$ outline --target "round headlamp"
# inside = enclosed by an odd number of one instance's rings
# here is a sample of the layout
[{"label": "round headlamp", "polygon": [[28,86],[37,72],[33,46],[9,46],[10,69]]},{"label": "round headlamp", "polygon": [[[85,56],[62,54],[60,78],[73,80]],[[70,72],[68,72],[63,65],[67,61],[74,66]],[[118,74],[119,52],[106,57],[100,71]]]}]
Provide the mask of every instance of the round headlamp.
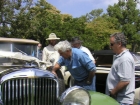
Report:
[{"label": "round headlamp", "polygon": [[46,70],[46,64],[42,63],[40,63],[40,68],[44,70]]},{"label": "round headlamp", "polygon": [[90,105],[90,96],[88,92],[88,91],[83,88],[79,86],[74,86],[70,88],[69,88],[64,92],[60,98],[60,103],[61,101],[62,105]]}]

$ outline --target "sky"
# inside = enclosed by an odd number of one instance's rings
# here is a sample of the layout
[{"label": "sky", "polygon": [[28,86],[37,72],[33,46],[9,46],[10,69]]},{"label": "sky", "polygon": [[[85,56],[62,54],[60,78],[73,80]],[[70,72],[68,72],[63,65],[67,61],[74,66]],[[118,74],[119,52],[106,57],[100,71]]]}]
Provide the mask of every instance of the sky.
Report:
[{"label": "sky", "polygon": [[103,10],[105,13],[108,6],[109,5],[114,5],[114,3],[118,3],[118,0],[46,0],[47,2],[56,7],[56,9],[60,10],[62,14],[69,14],[73,16],[74,17],[79,17],[83,15],[85,15],[93,10],[98,9],[103,9]]},{"label": "sky", "polygon": [[[119,0],[46,0],[46,1],[54,6],[59,10],[60,10],[62,14],[69,14],[73,16],[74,17],[79,17],[83,15],[85,15],[93,10],[98,9],[103,9],[104,13],[106,13],[106,10],[109,5],[114,5],[114,3],[118,3]],[[137,8],[140,9],[140,3],[139,3]],[[137,0],[139,1],[140,1],[140,0]]]}]

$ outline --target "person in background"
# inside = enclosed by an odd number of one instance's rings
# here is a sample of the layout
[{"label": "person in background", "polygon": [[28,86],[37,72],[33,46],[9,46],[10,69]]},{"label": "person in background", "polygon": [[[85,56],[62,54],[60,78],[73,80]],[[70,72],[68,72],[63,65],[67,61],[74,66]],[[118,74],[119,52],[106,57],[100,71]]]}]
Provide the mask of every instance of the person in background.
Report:
[{"label": "person in background", "polygon": [[72,47],[80,49],[89,55],[90,59],[95,63],[95,60],[91,53],[89,49],[83,46],[82,45],[82,41],[78,38],[80,37],[74,37],[71,39],[71,43]]},{"label": "person in background", "polygon": [[94,76],[96,71],[96,67],[92,60],[89,57],[86,53],[81,50],[76,48],[72,48],[70,43],[67,41],[62,41],[60,42],[53,47],[59,52],[60,56],[59,60],[58,61],[54,66],[52,70],[52,74],[53,72],[56,76],[57,75],[56,72],[61,66],[66,66],[68,71],[69,71],[74,78],[75,80],[74,85],[77,85],[82,87],[88,90],[93,90],[93,91],[97,90],[95,88],[95,80]]},{"label": "person in background", "polygon": [[115,33],[110,36],[110,45],[112,50],[116,53],[116,57],[115,58],[112,66],[107,78],[106,87],[106,94],[109,95],[115,99],[121,104],[119,105],[132,105],[133,103],[134,98],[135,82],[135,75],[134,73],[135,69],[135,65],[134,60],[131,54],[127,48],[126,49],[126,44],[127,44],[125,35],[122,33]]},{"label": "person in background", "polygon": [[55,64],[58,60],[60,56],[58,52],[58,50],[57,52],[54,48],[54,44],[55,46],[56,44],[60,38],[57,37],[55,33],[52,33],[48,35],[50,36],[46,39],[49,43],[49,45],[43,48],[42,60],[45,62],[47,62],[48,65]]},{"label": "person in background", "polygon": [[39,43],[37,47],[38,53],[38,59],[41,60],[42,60],[42,51],[41,47],[42,49],[42,44]]}]

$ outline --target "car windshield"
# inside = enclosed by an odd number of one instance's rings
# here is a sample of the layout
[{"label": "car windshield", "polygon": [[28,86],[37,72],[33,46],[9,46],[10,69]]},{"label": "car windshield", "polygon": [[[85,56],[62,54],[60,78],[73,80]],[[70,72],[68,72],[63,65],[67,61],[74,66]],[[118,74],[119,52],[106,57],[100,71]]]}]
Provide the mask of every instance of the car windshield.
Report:
[{"label": "car windshield", "polygon": [[34,56],[37,57],[37,45],[35,44],[19,43],[0,43],[0,50],[3,51],[17,52],[20,52],[26,55]]}]

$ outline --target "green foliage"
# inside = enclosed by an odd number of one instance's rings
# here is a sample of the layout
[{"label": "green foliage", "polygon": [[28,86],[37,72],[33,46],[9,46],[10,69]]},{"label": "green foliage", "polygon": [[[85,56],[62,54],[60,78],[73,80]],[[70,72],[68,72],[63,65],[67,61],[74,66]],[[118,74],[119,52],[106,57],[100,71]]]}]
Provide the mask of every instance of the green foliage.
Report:
[{"label": "green foliage", "polygon": [[[21,20],[23,20],[23,22],[19,22],[19,18],[20,18],[19,14],[22,14],[22,16],[26,16],[24,14],[26,10],[27,9],[29,8],[32,1],[33,0],[26,0],[28,1],[22,0],[1,0],[0,3],[0,18],[1,16],[0,20],[1,22],[0,24],[1,28],[0,28],[1,30],[0,31],[1,35],[0,36],[9,37],[16,37],[19,35],[13,36],[15,35],[10,35],[16,30],[12,30],[11,25],[14,25],[15,27],[14,23],[15,25],[15,21],[16,21],[18,25],[17,24],[16,28],[20,26],[21,28],[20,24],[24,22],[24,20],[22,17]],[[25,6],[22,5],[24,2]],[[19,29],[18,32],[20,32]]]},{"label": "green foliage", "polygon": [[84,17],[86,18],[86,22],[90,22],[95,19],[101,16],[103,12],[103,9],[97,9],[93,10],[85,15],[86,16],[81,16]]},{"label": "green foliage", "polygon": [[104,49],[105,46],[108,46],[109,49],[109,37],[112,33],[117,32],[119,31],[115,29],[115,25],[113,24],[109,21],[109,17],[104,15],[103,17],[98,17],[98,18],[93,20],[91,23],[87,23],[87,28],[90,28],[92,33],[90,36],[91,36],[90,39],[92,41],[88,41],[90,42],[90,45],[88,44],[85,46],[91,46],[93,47],[89,49],[92,49],[97,50]]},{"label": "green foliage", "polygon": [[65,39],[70,40],[71,40],[72,37],[77,36],[82,36],[84,34],[85,28],[85,24],[83,20],[79,18],[66,17],[68,18],[64,18],[64,20],[62,24],[62,29],[61,30],[62,36],[62,40],[67,40]]},{"label": "green foliage", "polygon": [[122,33],[123,32],[126,35],[128,40],[128,44],[132,45],[131,46],[131,50],[135,52],[136,47],[140,41],[140,39],[138,34],[137,34],[139,30],[140,32],[140,23],[139,25],[140,18],[139,20],[140,14],[140,10],[136,9],[136,4],[137,6],[136,2],[135,2],[132,0],[128,0],[127,2],[121,1],[120,0],[118,4],[114,4],[114,6],[109,6],[107,10],[108,10],[108,15],[112,18],[114,19],[110,21],[112,21],[113,22],[115,18],[116,22],[117,23],[113,23],[117,25],[116,29],[120,29]]},{"label": "green foliage", "polygon": [[87,47],[91,50],[94,50],[109,49],[109,36],[115,32],[120,32],[120,31],[124,32],[127,36],[129,45],[131,45],[131,48],[136,49],[137,47],[140,43],[140,39],[138,31],[140,31],[140,12],[136,7],[136,3],[131,0],[126,1],[128,2],[123,2],[119,1],[118,4],[114,4],[113,6],[109,6],[107,10],[107,14],[103,14],[103,9],[96,9],[78,18],[74,18],[68,14],[61,14],[60,11],[50,4],[45,1],[47,0],[40,0],[36,3],[33,2],[33,0],[27,0],[26,2],[23,0],[0,0],[0,18],[1,16],[0,21],[1,21],[0,26],[0,36],[3,37],[12,37],[21,38],[32,39],[40,41],[44,48],[48,43],[46,39],[50,33],[54,33],[63,40],[71,40],[71,38],[75,36],[79,36],[83,41],[83,45]]}]

